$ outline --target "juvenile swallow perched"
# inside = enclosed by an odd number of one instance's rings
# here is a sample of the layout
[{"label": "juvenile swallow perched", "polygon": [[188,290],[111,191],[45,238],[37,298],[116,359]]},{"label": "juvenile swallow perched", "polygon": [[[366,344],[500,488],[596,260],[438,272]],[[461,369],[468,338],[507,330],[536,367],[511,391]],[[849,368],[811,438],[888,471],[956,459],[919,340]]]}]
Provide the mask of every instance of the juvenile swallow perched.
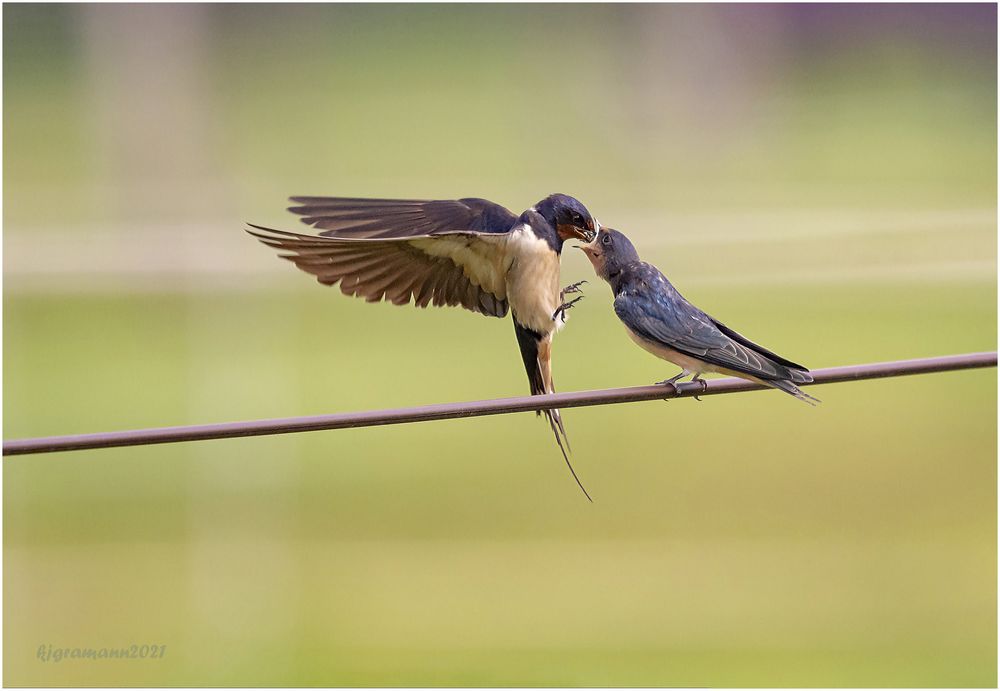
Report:
[{"label": "juvenile swallow perched", "polygon": [[[560,256],[567,239],[594,240],[598,224],[583,204],[569,195],[552,194],[518,216],[498,204],[479,198],[434,201],[320,197],[292,197],[290,211],[303,216],[303,222],[322,231],[315,236],[253,226],[249,232],[325,285],[340,284],[341,292],[377,303],[384,299],[398,305],[458,305],[487,316],[504,317],[510,312],[532,395],[554,393],[551,365],[553,336],[566,320],[566,312],[579,298],[565,302],[565,294],[579,292],[579,284],[559,289]],[[585,494],[567,456],[568,442],[559,410],[544,411],[569,469]]]},{"label": "juvenile swallow perched", "polygon": [[795,385],[813,381],[807,369],[752,342],[688,302],[656,267],[641,261],[635,247],[621,232],[604,228],[590,244],[581,247],[594,266],[596,273],[610,284],[615,298],[614,309],[632,339],[645,350],[682,368],[681,373],[658,384],[673,384],[688,375],[693,375],[693,380],[705,384],[700,375],[708,371],[740,377],[781,390],[811,404],[820,402]]}]

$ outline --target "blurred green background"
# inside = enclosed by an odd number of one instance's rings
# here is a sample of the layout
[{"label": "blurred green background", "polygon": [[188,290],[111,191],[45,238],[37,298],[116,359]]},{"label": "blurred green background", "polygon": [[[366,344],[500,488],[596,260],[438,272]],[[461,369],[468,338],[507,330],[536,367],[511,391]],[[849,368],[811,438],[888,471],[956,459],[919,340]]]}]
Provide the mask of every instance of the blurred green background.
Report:
[{"label": "blurred green background", "polygon": [[[441,198],[482,195],[519,211],[553,191],[578,195],[603,223],[623,230],[696,303],[758,341],[812,368],[996,348],[996,6],[628,6],[253,6],[7,5],[3,8],[4,438],[309,414],[519,395],[527,389],[509,323],[457,311],[369,305],[320,286],[241,232],[244,220],[295,229],[284,207],[288,194]],[[545,425],[530,414],[381,428],[4,459],[4,682],[8,685],[534,685],[993,686],[997,685],[996,372],[987,370],[818,387],[815,410],[775,392],[566,411],[576,469],[597,501],[588,505],[570,478]],[[676,371],[631,344],[581,253],[567,253],[563,279],[592,281],[556,344],[555,379],[563,390],[650,383]],[[99,647],[166,644],[164,660],[38,660],[37,647]]]}]

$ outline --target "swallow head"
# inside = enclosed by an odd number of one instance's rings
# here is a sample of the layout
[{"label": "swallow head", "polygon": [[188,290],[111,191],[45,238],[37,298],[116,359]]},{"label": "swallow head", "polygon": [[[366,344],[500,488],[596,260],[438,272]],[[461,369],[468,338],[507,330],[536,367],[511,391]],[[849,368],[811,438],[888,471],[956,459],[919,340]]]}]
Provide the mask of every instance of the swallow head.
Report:
[{"label": "swallow head", "polygon": [[623,269],[632,264],[641,261],[635,248],[626,236],[616,230],[608,228],[601,228],[595,238],[588,244],[579,247],[587,255],[593,265],[597,275],[605,280],[610,281],[620,275]]},{"label": "swallow head", "polygon": [[575,198],[562,194],[553,194],[537,204],[535,208],[556,230],[561,240],[578,239],[587,242],[593,241],[599,228],[598,223],[584,205]]}]

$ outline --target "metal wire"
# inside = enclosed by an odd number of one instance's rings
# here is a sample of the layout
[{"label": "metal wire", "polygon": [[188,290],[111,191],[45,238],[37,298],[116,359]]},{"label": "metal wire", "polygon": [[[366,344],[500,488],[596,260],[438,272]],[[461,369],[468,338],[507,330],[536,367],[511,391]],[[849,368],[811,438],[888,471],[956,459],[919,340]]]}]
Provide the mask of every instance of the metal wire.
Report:
[{"label": "metal wire", "polygon": [[[418,407],[276,419],[59,436],[3,441],[3,456],[168,443],[398,424],[457,418],[504,414],[554,408],[569,408],[732,393],[765,389],[762,385],[736,378],[708,380],[705,386],[690,382],[676,386],[656,385],[430,405]],[[811,371],[815,385],[997,366],[997,351],[828,368]]]}]

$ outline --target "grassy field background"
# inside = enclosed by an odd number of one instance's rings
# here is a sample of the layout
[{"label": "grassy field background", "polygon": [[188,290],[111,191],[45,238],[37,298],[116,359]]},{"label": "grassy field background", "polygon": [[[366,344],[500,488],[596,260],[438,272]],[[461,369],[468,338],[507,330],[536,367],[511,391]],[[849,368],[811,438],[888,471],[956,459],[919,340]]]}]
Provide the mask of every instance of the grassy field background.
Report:
[{"label": "grassy field background", "polygon": [[[295,227],[282,208],[289,193],[432,197],[485,196],[520,210],[553,190],[578,195],[605,224],[622,229],[697,305],[782,354],[813,367],[996,349],[996,11],[994,7],[268,7],[236,7],[12,6],[4,10],[4,438],[332,412],[516,395],[526,388],[509,323],[456,311],[368,305],[319,286],[240,232],[245,220]],[[817,387],[815,410],[775,392],[566,411],[576,468],[596,501],[588,505],[574,485],[544,424],[530,414],[371,429],[4,459],[4,683],[10,685],[468,685],[996,686],[996,372],[988,370]],[[571,250],[564,261],[564,281],[592,280],[556,344],[556,380],[562,390],[649,383],[675,372],[630,343],[582,254]],[[164,660],[38,660],[38,647],[121,647],[134,643],[167,645]]]}]

